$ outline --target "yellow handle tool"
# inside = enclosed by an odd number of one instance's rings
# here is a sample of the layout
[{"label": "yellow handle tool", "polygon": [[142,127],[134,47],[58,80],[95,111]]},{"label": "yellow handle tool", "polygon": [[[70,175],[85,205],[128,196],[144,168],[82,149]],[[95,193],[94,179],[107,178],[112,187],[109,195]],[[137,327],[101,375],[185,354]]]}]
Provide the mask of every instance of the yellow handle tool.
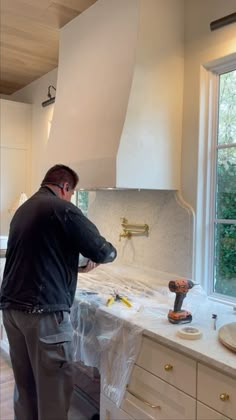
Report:
[{"label": "yellow handle tool", "polygon": [[132,304],[130,302],[127,297],[120,297],[120,299],[126,306],[131,307],[132,307]]},{"label": "yellow handle tool", "polygon": [[115,301],[115,297],[111,296],[110,296],[107,301],[106,304],[107,306],[111,306],[114,302]]}]

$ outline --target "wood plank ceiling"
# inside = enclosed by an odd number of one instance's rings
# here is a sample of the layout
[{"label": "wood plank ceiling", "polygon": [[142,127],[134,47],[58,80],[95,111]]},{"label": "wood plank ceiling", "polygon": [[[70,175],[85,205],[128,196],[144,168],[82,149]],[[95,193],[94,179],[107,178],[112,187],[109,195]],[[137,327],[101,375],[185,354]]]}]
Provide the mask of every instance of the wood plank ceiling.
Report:
[{"label": "wood plank ceiling", "polygon": [[58,63],[59,29],[98,0],[0,0],[1,21],[0,38],[0,94],[11,94],[47,73],[57,67]]}]

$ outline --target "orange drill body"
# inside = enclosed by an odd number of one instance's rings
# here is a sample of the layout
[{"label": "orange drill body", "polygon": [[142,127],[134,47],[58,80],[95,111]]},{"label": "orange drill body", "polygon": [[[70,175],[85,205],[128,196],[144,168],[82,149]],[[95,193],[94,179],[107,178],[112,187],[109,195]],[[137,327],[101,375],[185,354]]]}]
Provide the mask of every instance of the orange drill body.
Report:
[{"label": "orange drill body", "polygon": [[183,301],[187,294],[190,288],[191,289],[194,285],[194,284],[191,280],[183,279],[179,279],[177,280],[173,280],[169,282],[169,290],[172,292],[176,293],[176,298],[174,304],[174,309],[169,311],[168,316],[169,323],[170,322],[175,324],[184,323],[188,323],[192,321],[192,316],[190,312],[185,310],[181,309]]}]

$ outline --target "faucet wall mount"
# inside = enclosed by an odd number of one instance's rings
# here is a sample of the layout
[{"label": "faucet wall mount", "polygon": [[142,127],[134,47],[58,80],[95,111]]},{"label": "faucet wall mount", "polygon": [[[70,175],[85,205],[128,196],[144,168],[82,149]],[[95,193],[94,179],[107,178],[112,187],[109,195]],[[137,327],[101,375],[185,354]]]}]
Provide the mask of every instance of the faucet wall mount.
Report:
[{"label": "faucet wall mount", "polygon": [[121,219],[121,225],[123,228],[123,232],[119,234],[119,239],[120,241],[122,237],[129,239],[131,239],[132,236],[141,236],[143,235],[148,236],[149,232],[149,226],[146,224],[141,224],[128,222],[128,220],[124,217],[122,218]]}]

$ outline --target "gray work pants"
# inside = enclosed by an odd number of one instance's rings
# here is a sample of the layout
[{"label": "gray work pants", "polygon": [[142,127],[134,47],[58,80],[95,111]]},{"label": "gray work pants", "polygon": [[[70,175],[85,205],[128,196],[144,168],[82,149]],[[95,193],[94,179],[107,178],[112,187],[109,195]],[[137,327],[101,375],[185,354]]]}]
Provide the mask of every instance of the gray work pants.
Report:
[{"label": "gray work pants", "polygon": [[72,328],[69,313],[60,311],[55,313],[29,314],[15,310],[3,310],[3,320],[9,342],[11,360],[15,379],[14,402],[14,406],[15,420],[67,420],[70,401],[73,389],[72,338]]}]

